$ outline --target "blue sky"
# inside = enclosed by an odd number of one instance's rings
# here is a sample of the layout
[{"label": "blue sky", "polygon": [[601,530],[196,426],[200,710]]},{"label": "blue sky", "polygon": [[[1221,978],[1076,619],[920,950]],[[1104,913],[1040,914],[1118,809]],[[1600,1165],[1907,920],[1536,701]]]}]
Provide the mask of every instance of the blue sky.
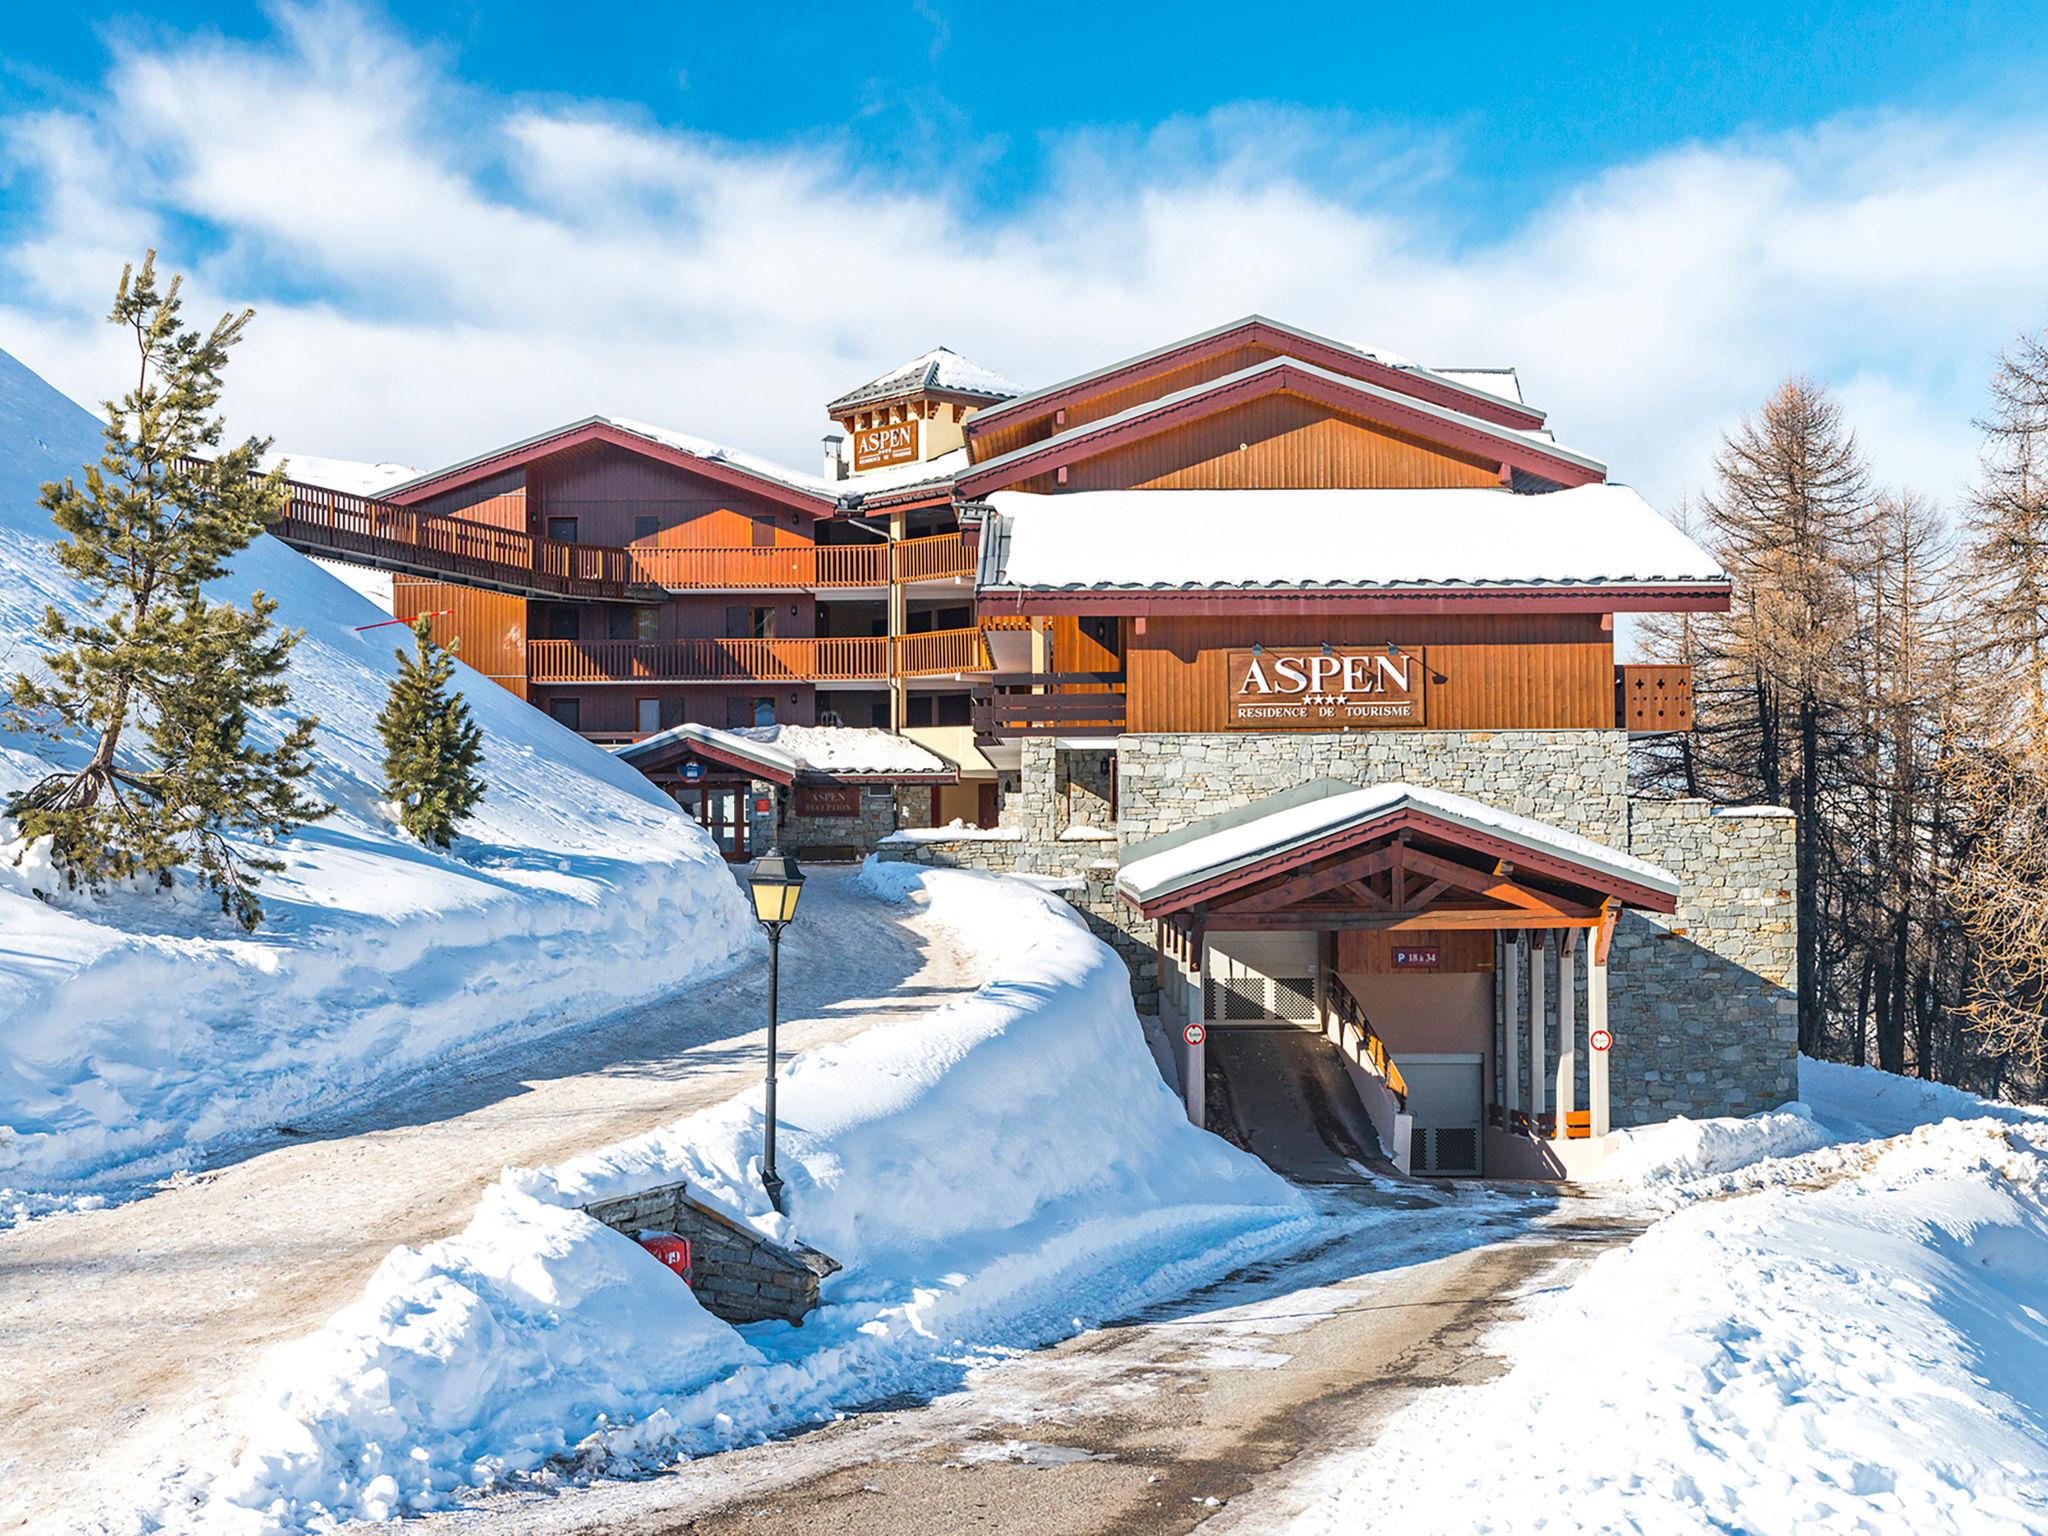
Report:
[{"label": "blue sky", "polygon": [[155,242],[203,303],[260,308],[231,401],[237,423],[305,451],[433,463],[592,409],[637,415],[809,463],[825,397],[939,341],[1033,383],[1253,310],[1439,364],[1514,362],[1561,433],[1668,503],[1701,482],[1717,434],[1787,373],[1811,373],[1840,389],[1884,473],[1951,497],[1969,472],[1971,416],[1993,348],[2048,317],[2047,27],[2037,6],[1627,7],[1097,7],[524,5],[33,7],[8,1],[0,59],[0,342],[75,395],[100,393],[113,352],[94,324],[122,257]]}]

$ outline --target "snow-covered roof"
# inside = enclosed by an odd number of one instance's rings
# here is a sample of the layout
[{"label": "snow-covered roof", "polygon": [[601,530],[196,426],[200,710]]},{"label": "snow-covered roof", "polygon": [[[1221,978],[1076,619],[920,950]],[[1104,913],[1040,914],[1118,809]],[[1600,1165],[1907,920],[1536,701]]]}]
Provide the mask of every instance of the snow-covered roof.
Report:
[{"label": "snow-covered roof", "polygon": [[282,466],[287,477],[293,481],[372,499],[390,488],[417,477],[420,472],[413,466],[391,463],[373,463],[286,452],[274,449],[261,462],[266,471]]},{"label": "snow-covered roof", "polygon": [[881,728],[776,724],[737,728],[720,734],[736,737],[776,753],[811,771],[838,776],[944,775],[958,772],[953,764],[914,741]]},{"label": "snow-covered roof", "polygon": [[1448,792],[1398,781],[1360,789],[1346,789],[1336,785],[1311,786],[1328,793],[1259,815],[1257,808],[1218,820],[1218,830],[1190,837],[1183,833],[1169,846],[1134,858],[1118,872],[1118,891],[1134,901],[1148,905],[1181,890],[1410,809],[1473,831],[1491,834],[1588,870],[1676,898],[1680,892],[1679,880],[1664,868],[1579,835]]},{"label": "snow-covered roof", "polygon": [[803,765],[796,757],[769,742],[696,723],[684,723],[611,748],[615,755],[629,762],[641,762],[658,755],[665,749],[679,745],[699,745],[752,763],[781,778],[794,778]]},{"label": "snow-covered roof", "polygon": [[843,488],[840,482],[799,471],[772,460],[678,430],[623,417],[595,414],[412,477],[384,489],[394,492],[463,472],[488,461],[499,459],[591,427],[602,427],[742,472],[754,478],[830,502],[837,502]]},{"label": "snow-covered roof", "polygon": [[1517,369],[1512,366],[1490,367],[1468,367],[1424,369],[1415,364],[1403,364],[1404,369],[1421,373],[1428,373],[1465,389],[1477,391],[1518,404],[1525,404]]},{"label": "snow-covered roof", "polygon": [[[1513,370],[1464,369],[1451,373],[1427,368],[1397,353],[1385,349],[1347,344],[1259,314],[1252,314],[1027,392],[985,410],[983,415],[990,418],[1029,409],[1035,401],[1237,331],[1256,326],[1441,383],[1465,393],[1485,396],[1519,407],[1540,421],[1545,413],[1523,401]],[[1514,383],[1514,393],[1503,393],[1497,385],[1506,381],[1481,379],[1480,374],[1505,373]]]},{"label": "snow-covered roof", "polygon": [[849,497],[863,497],[896,493],[926,486],[937,487],[948,485],[969,466],[967,450],[961,446],[926,460],[859,472],[847,481],[835,482],[838,491]]},{"label": "snow-covered roof", "polygon": [[825,409],[829,416],[879,401],[932,392],[998,401],[1017,395],[1020,389],[1006,378],[943,347],[936,347],[831,401]]},{"label": "snow-covered roof", "polygon": [[1716,560],[1627,487],[1603,482],[1531,496],[1500,489],[1113,490],[1044,494],[998,490],[985,501],[994,513],[983,534],[980,581],[983,589],[1397,588],[1726,583]]}]

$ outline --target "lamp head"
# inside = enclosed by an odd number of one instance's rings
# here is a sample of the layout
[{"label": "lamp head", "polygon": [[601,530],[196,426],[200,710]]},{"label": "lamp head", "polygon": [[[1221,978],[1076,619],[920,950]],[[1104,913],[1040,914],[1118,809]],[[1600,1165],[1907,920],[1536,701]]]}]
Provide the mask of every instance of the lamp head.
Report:
[{"label": "lamp head", "polygon": [[776,848],[772,849],[755,861],[749,873],[748,882],[758,921],[776,931],[794,919],[804,878],[795,858]]}]

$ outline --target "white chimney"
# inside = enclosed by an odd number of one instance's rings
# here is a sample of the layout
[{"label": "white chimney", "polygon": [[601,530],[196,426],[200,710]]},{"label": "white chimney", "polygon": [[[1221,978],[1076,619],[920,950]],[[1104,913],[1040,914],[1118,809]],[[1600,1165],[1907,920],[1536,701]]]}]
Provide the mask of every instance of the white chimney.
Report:
[{"label": "white chimney", "polygon": [[823,436],[824,477],[828,479],[838,480],[847,478],[847,469],[841,452],[844,441],[842,434],[832,433]]}]

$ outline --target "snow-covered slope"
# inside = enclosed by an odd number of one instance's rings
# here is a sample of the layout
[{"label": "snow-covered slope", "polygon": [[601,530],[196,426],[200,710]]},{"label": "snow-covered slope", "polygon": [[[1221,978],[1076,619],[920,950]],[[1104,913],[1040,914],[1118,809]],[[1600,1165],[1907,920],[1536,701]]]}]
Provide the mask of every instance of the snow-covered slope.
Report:
[{"label": "snow-covered slope", "polygon": [[[381,749],[374,729],[403,629],[356,630],[386,616],[308,560],[265,537],[239,559],[221,589],[239,597],[258,587],[280,601],[279,621],[305,629],[291,669],[296,707],[321,717],[313,790],[338,809],[284,844],[285,871],[264,883],[265,926],[245,937],[194,892],[70,896],[36,859],[0,858],[0,1222],[134,1183],[190,1162],[203,1146],[356,1092],[465,1041],[646,998],[725,964],[757,940],[733,881],[704,836],[638,774],[464,667],[463,688],[486,734],[487,799],[451,853],[425,850],[379,810]],[[34,628],[46,604],[75,610],[83,595],[50,557],[55,532],[36,500],[39,483],[77,471],[101,450],[97,421],[0,352],[0,676],[36,666]],[[19,789],[67,753],[43,738],[0,734],[0,795]]]},{"label": "snow-covered slope", "polygon": [[1653,1128],[1616,1155],[1627,1183],[1676,1208],[1630,1245],[1602,1256],[1573,1287],[1544,1296],[1496,1339],[1513,1368],[1490,1384],[1429,1394],[1359,1453],[1332,1459],[1317,1479],[1328,1495],[1289,1532],[1317,1536],[1377,1527],[1502,1533],[1746,1531],[1763,1536],[1908,1536],[2048,1530],[2048,1113],[1863,1069],[1802,1062],[1802,1112]]},{"label": "snow-covered slope", "polygon": [[[365,1293],[316,1334],[277,1353],[269,1382],[252,1395],[234,1469],[179,1469],[145,1496],[146,1526],[219,1533],[321,1530],[336,1520],[458,1505],[463,1489],[507,1479],[630,1474],[785,1430],[893,1392],[949,1387],[971,1365],[1068,1335],[1307,1240],[1317,1229],[1313,1206],[1260,1162],[1190,1125],[1143,1043],[1123,963],[1058,899],[1000,877],[871,863],[865,878],[882,900],[929,896],[933,914],[985,960],[993,976],[974,995],[798,1057],[781,1078],[779,1168],[788,1182],[783,1216],[771,1211],[760,1184],[761,1091],[550,1170],[509,1170],[462,1234],[388,1258]],[[572,1207],[676,1181],[770,1236],[796,1236],[843,1263],[801,1329],[770,1322],[736,1330],[712,1318],[658,1264]]]}]

